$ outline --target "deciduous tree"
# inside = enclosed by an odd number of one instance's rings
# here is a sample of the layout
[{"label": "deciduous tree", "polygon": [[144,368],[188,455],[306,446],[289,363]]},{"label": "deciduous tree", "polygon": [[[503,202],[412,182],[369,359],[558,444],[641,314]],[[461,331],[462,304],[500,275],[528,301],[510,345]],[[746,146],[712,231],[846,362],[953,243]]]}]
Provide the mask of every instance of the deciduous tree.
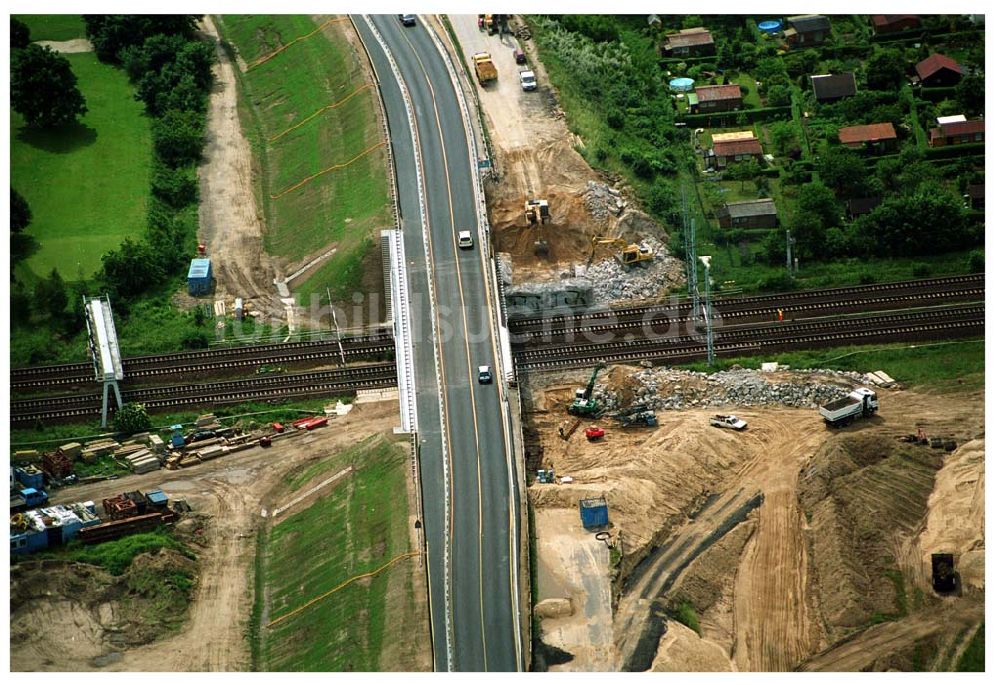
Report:
[{"label": "deciduous tree", "polygon": [[905,76],[906,62],[902,52],[896,49],[878,49],[875,53],[867,62],[865,70],[868,88],[875,90],[892,90],[897,89]]},{"label": "deciduous tree", "polygon": [[35,288],[35,303],[37,308],[55,319],[59,318],[65,311],[68,301],[65,284],[57,270],[53,269],[47,279],[40,280]]},{"label": "deciduous tree", "polygon": [[19,49],[27,47],[30,43],[30,30],[28,26],[19,20],[12,17],[10,20],[10,43],[11,49]]},{"label": "deciduous tree", "polygon": [[77,86],[77,80],[70,67],[69,61],[48,47],[33,44],[13,54],[11,72],[11,106],[22,115],[29,126],[44,128],[56,127],[75,122],[77,117],[84,115],[87,111],[85,100]]},{"label": "deciduous tree", "polygon": [[152,426],[152,422],[144,405],[132,402],[124,405],[115,413],[114,424],[117,431],[124,433],[130,434],[147,430]]},{"label": "deciduous tree", "polygon": [[30,207],[25,199],[15,190],[11,187],[10,194],[10,231],[13,233],[18,233],[29,225],[32,220],[32,213]]}]

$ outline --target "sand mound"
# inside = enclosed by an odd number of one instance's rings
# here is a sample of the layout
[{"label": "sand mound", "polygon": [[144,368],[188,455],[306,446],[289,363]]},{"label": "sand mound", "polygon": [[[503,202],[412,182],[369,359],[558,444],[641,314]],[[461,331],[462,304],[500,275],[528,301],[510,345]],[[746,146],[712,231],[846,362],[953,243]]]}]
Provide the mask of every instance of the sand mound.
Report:
[{"label": "sand mound", "polygon": [[736,670],[727,655],[718,645],[700,638],[699,634],[682,624],[671,620],[666,623],[666,630],[660,641],[656,657],[651,670],[661,672],[727,672]]}]

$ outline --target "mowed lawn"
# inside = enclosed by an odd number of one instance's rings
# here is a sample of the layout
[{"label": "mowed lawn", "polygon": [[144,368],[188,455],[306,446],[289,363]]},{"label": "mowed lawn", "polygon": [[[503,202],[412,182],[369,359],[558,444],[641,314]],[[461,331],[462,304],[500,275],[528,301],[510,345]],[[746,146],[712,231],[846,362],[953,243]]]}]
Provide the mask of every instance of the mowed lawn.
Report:
[{"label": "mowed lawn", "polygon": [[[352,578],[374,570],[410,550],[407,495],[408,457],[405,448],[377,434],[346,451],[321,460],[286,479],[288,500],[351,464],[354,470],[330,487],[313,505],[277,524],[264,538],[263,562],[265,617],[272,622]],[[427,642],[426,612],[414,597],[413,558],[404,558],[378,575],[351,584],[270,628],[260,627],[261,671],[379,671],[383,647],[391,651],[398,669],[414,668]]]},{"label": "mowed lawn", "polygon": [[66,54],[89,110],[76,126],[49,132],[27,129],[20,115],[12,111],[10,121],[11,151],[11,186],[26,197],[34,218],[27,231],[39,242],[38,250],[18,267],[24,277],[46,276],[54,266],[66,280],[76,280],[81,274],[86,277],[99,268],[101,255],[118,246],[125,236],[140,237],[144,232],[151,162],[151,140],[149,123],[123,71],[100,63],[93,53]]},{"label": "mowed lawn", "polygon": [[81,15],[63,14],[49,15],[31,14],[29,15],[13,15],[13,18],[18,19],[29,27],[31,41],[45,40],[50,41],[65,41],[85,37],[85,26]]},{"label": "mowed lawn", "polygon": [[315,273],[295,287],[304,305],[313,291],[324,295],[327,285],[341,297],[358,282],[356,265],[375,242],[376,231],[391,225],[391,208],[386,168],[387,160],[372,89],[367,84],[359,59],[334,24],[316,32],[322,24],[304,16],[225,16],[220,23],[224,38],[234,46],[248,68],[240,77],[243,94],[251,109],[243,113],[262,175],[260,199],[267,221],[265,249],[298,267],[336,243],[338,252]]}]

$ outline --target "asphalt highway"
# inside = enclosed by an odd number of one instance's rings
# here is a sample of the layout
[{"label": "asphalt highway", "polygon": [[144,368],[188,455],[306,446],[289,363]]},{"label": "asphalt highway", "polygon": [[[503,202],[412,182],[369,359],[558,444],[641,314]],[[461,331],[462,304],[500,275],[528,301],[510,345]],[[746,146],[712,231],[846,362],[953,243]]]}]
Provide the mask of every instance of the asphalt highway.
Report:
[{"label": "asphalt highway", "polygon": [[[354,20],[373,60],[389,122],[410,284],[425,538],[427,542],[431,618],[436,670],[477,671],[518,671],[510,533],[513,520],[500,401],[498,367],[489,322],[488,294],[479,250],[473,178],[469,160],[469,146],[456,94],[442,57],[422,24],[405,28],[394,15],[375,15],[371,17],[400,71],[414,109],[428,224],[429,254],[425,256],[413,144],[402,96],[383,49],[360,16]],[[477,241],[472,250],[458,249],[457,236],[459,230],[471,230]],[[494,373],[494,384],[478,383],[478,366],[489,365]],[[446,602],[445,561],[447,551],[450,591]],[[439,392],[435,347],[439,353],[441,384]],[[445,487],[450,495],[450,509],[444,510]],[[436,309],[429,307],[432,282]],[[439,335],[433,336],[432,316]],[[446,645],[451,642],[450,665]]]}]

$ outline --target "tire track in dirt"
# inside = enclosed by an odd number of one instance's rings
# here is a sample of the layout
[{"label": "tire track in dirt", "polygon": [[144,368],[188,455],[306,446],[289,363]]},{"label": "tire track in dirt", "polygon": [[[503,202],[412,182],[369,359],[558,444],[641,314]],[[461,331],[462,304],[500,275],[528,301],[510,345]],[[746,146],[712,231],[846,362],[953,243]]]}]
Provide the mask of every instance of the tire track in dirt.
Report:
[{"label": "tire track in dirt", "polygon": [[238,93],[233,64],[221,45],[217,28],[212,18],[206,16],[201,29],[215,43],[217,62],[213,67],[215,82],[209,101],[204,159],[199,169],[200,186],[199,229],[200,237],[213,261],[213,271],[217,283],[216,298],[235,297],[254,298],[257,310],[282,317],[284,310],[272,283],[277,274],[276,261],[263,250],[264,222],[259,213],[254,193],[254,169],[250,145],[242,130],[238,110]]},{"label": "tire track in dirt", "polygon": [[807,413],[790,413],[783,417],[756,420],[751,431],[741,434],[751,453],[738,471],[730,486],[713,495],[696,515],[636,569],[636,578],[619,605],[617,634],[626,670],[646,670],[652,661],[661,631],[664,602],[655,598],[667,596],[683,579],[687,566],[748,516],[753,508],[760,506],[759,522],[745,549],[736,574],[733,612],[736,662],[741,670],[788,670],[804,658],[812,645],[813,621],[807,606],[808,561],[802,532],[805,522],[797,503],[796,486],[800,469],[825,437],[823,432],[814,430],[815,419]]},{"label": "tire track in dirt", "polygon": [[961,626],[978,625],[984,614],[984,606],[980,603],[961,600],[908,616],[898,621],[882,623],[854,634],[830,647],[797,667],[796,671],[860,671],[869,669],[879,660],[912,648],[914,644],[946,630],[950,632]]},{"label": "tire track in dirt", "polygon": [[212,506],[206,511],[212,518],[205,535],[219,542],[199,553],[199,571],[189,617],[182,632],[173,638],[129,651],[112,668],[117,671],[245,671],[249,665],[249,646],[244,638],[246,622],[253,602],[249,575],[231,573],[234,566],[246,568],[252,564],[254,548],[246,490],[213,478],[205,481],[211,488]]}]

